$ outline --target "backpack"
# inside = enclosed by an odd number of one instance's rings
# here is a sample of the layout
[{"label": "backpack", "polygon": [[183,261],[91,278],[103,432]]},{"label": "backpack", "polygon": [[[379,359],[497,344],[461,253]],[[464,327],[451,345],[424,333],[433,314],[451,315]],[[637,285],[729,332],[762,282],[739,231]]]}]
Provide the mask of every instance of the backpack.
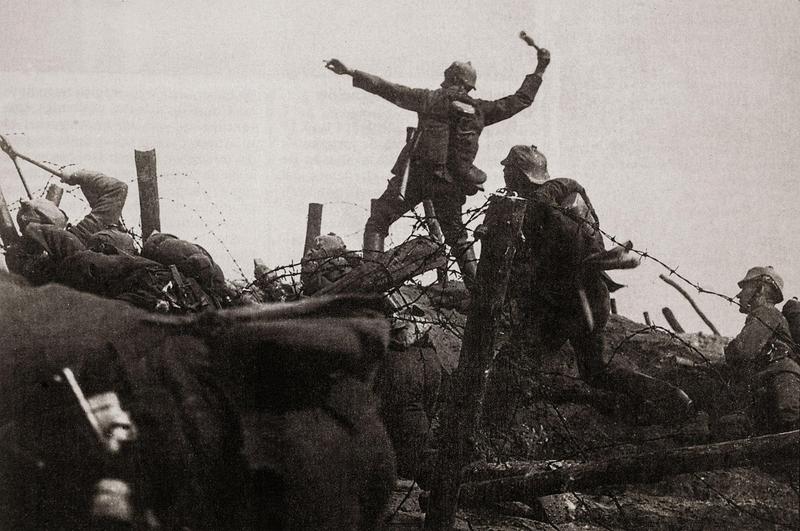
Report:
[{"label": "backpack", "polygon": [[792,298],[785,303],[782,309],[782,312],[788,323],[792,340],[797,344],[800,345],[800,301],[796,298]]}]

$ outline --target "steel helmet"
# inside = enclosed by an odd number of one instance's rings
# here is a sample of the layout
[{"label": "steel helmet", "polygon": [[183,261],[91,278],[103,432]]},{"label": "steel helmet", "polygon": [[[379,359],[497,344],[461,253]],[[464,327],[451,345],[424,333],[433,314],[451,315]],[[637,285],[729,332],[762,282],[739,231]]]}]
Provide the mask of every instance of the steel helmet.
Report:
[{"label": "steel helmet", "polygon": [[760,281],[765,282],[775,288],[778,299],[776,303],[783,301],[783,294],[782,292],[784,285],[783,279],[777,274],[772,266],[757,266],[749,269],[743,279],[737,283],[740,288],[744,287],[744,284],[753,281]]},{"label": "steel helmet", "polygon": [[550,179],[547,169],[547,161],[544,155],[538,151],[536,145],[517,145],[512,147],[507,157],[501,163],[502,165],[515,167],[521,171],[529,180],[532,184],[542,184]]},{"label": "steel helmet", "polygon": [[21,231],[30,223],[50,224],[62,229],[67,227],[67,215],[56,205],[52,201],[42,198],[27,200],[21,202],[20,209],[17,214],[17,221]]},{"label": "steel helmet", "polygon": [[464,62],[454,61],[444,72],[445,80],[450,81],[454,81],[470,89],[474,89],[477,77],[477,73],[470,61]]}]

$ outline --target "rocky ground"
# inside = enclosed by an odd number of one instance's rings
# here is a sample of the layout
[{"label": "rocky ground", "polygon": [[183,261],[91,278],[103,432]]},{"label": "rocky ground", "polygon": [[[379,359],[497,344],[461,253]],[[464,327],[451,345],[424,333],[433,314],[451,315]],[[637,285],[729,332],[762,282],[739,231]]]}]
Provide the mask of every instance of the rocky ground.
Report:
[{"label": "rocky ground", "polygon": [[[531,375],[531,389],[541,389],[521,398],[514,419],[502,433],[480,433],[478,443],[482,459],[500,464],[510,461],[549,461],[556,467],[561,460],[584,461],[746,437],[748,428],[743,414],[747,405],[746,390],[731,382],[722,363],[722,350],[728,339],[700,334],[674,334],[638,323],[621,316],[613,316],[607,328],[607,355],[630,367],[679,385],[694,401],[697,413],[676,424],[659,423],[659,403],[632,410],[608,394],[592,392],[579,382],[570,347],[539,361],[541,372]],[[464,508],[459,513],[460,529],[747,529],[800,528],[798,489],[800,458],[790,463],[758,463],[753,466],[677,475],[655,483],[610,485],[587,492],[570,492],[516,502]],[[412,480],[400,480],[390,507],[389,530],[418,528],[423,518],[419,503],[420,489]],[[434,330],[444,365],[454,366],[459,341],[440,330]],[[448,314],[450,324],[459,317]]]}]

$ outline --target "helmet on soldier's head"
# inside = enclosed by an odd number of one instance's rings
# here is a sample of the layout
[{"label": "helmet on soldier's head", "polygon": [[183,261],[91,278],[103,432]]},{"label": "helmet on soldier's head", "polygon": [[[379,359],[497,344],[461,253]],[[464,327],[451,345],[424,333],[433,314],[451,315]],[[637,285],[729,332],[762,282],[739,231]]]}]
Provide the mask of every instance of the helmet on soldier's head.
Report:
[{"label": "helmet on soldier's head", "polygon": [[105,254],[119,254],[136,255],[137,253],[133,238],[126,232],[113,228],[109,228],[97,232],[91,235],[88,240],[88,249]]},{"label": "helmet on soldier's head", "polygon": [[48,199],[40,198],[27,200],[21,202],[20,209],[17,214],[17,220],[20,230],[24,230],[27,225],[31,223],[37,223],[54,225],[58,228],[66,228],[67,222],[67,215],[54,203]]},{"label": "helmet on soldier's head", "polygon": [[463,86],[470,90],[474,89],[477,77],[477,73],[470,61],[464,62],[455,61],[444,71],[445,81],[462,85]]},{"label": "helmet on soldier's head", "polygon": [[504,166],[511,166],[516,168],[524,174],[532,184],[542,184],[550,179],[547,169],[547,161],[544,155],[538,151],[536,145],[517,145],[512,147],[507,157],[500,163]]},{"label": "helmet on soldier's head", "polygon": [[749,269],[743,279],[738,282],[738,286],[742,288],[749,282],[759,281],[764,282],[772,286],[775,290],[778,300],[773,302],[778,303],[783,300],[783,294],[782,292],[784,285],[783,279],[778,275],[772,266],[757,266]]}]

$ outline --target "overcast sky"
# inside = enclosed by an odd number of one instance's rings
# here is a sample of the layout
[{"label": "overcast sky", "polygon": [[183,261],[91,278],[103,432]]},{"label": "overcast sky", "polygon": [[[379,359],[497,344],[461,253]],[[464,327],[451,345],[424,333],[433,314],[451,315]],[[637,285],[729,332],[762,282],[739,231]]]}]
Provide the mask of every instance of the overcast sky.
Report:
[{"label": "overcast sky", "polygon": [[[587,188],[606,230],[655,255],[707,288],[735,295],[737,281],[751,265],[774,265],[785,277],[788,295],[800,294],[800,188],[797,183],[800,146],[800,1],[572,1],[212,2],[4,0],[0,42],[0,129],[22,153],[62,164],[74,163],[128,180],[135,178],[132,149],[156,148],[161,181],[163,228],[207,246],[231,276],[236,276],[235,259],[250,276],[254,255],[275,266],[298,258],[302,249],[307,202],[325,202],[323,230],[341,233],[357,249],[370,198],[380,194],[413,115],[350,86],[349,78],[335,76],[323,68],[323,59],[337,57],[349,65],[407,85],[435,88],[451,60],[471,60],[478,70],[477,96],[490,100],[512,93],[535,66],[535,52],[515,36],[523,28],[551,51],[553,59],[533,108],[483,132],[477,164],[489,173],[488,190],[503,186],[499,162],[514,143],[535,143],[548,157],[551,176],[575,178]],[[613,275],[630,287],[616,294],[620,312],[636,319],[646,310],[662,325],[661,306],[670,306],[689,331],[705,329],[686,302],[656,277],[664,270],[650,262],[636,270]],[[735,307],[705,294],[696,300],[726,334],[735,334],[743,322]],[[9,202],[23,194],[10,161],[0,161],[0,184]],[[129,223],[138,223],[138,202],[134,186],[124,214]],[[45,186],[46,174],[25,165],[32,189]],[[81,204],[67,200],[65,207],[75,218],[83,214]],[[398,229],[392,236],[399,242],[406,236]]]}]

